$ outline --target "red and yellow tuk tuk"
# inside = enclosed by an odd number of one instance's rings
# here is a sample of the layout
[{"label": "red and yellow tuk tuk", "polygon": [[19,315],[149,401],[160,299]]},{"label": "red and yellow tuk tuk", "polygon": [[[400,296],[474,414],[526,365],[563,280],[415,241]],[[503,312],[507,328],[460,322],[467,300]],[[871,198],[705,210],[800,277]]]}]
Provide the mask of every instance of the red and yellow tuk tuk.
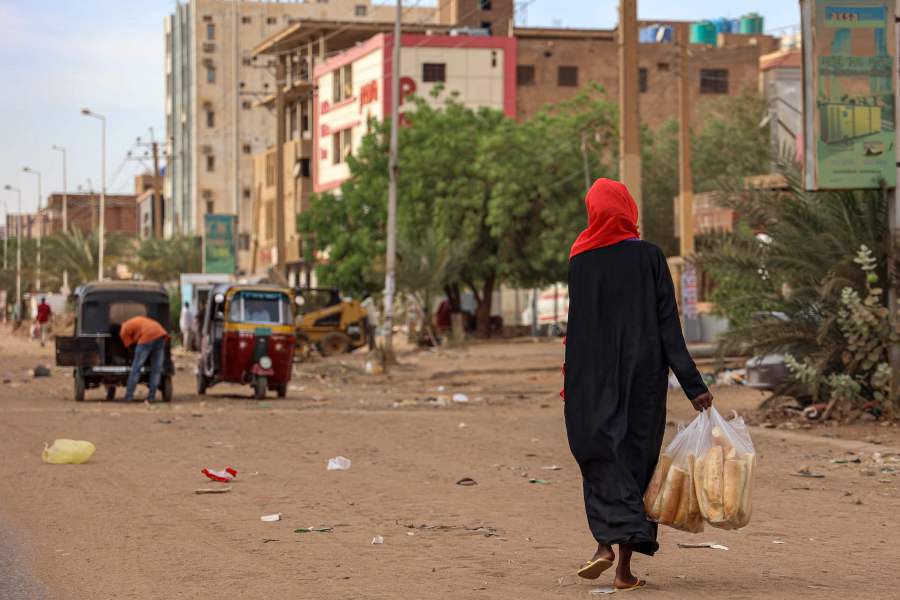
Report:
[{"label": "red and yellow tuk tuk", "polygon": [[285,396],[292,372],[295,342],[294,319],[294,296],[291,289],[270,285],[221,284],[211,290],[200,328],[200,355],[197,372],[197,393],[203,395],[210,386],[223,382],[251,385],[256,399],[263,398],[268,390],[275,390],[279,398]]}]

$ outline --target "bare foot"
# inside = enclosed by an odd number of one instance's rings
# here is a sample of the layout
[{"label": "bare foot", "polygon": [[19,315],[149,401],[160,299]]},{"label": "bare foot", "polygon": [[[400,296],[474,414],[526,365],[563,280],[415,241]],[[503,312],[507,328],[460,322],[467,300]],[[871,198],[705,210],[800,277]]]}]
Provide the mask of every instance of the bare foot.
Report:
[{"label": "bare foot", "polygon": [[637,577],[630,573],[620,575],[617,571],[614,581],[614,586],[618,589],[629,588],[635,586],[639,581]]},{"label": "bare foot", "polygon": [[600,558],[605,558],[611,561],[615,561],[616,556],[611,546],[603,544],[598,544],[597,550],[591,561],[592,562]]}]

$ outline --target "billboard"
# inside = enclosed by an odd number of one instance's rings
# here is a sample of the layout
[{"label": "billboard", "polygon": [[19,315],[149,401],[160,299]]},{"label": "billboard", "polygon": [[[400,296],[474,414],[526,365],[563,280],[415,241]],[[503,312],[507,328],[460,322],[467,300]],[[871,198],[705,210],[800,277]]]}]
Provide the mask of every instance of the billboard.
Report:
[{"label": "billboard", "polygon": [[894,66],[896,56],[893,0],[800,0],[803,42],[804,138],[804,174],[806,188],[810,190],[875,188],[896,186]]},{"label": "billboard", "polygon": [[205,214],[204,219],[203,256],[203,273],[218,273],[233,274],[237,269],[236,250],[236,230],[237,220],[235,215],[214,214]]}]

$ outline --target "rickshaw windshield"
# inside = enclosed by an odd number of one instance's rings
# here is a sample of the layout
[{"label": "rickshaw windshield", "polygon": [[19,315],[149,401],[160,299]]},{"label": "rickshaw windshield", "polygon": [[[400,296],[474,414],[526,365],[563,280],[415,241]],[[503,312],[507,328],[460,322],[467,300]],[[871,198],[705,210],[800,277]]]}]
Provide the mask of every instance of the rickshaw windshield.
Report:
[{"label": "rickshaw windshield", "polygon": [[244,290],[233,295],[230,301],[229,313],[229,320],[235,322],[243,322],[273,324],[292,324],[291,306],[289,298],[286,294],[279,292]]}]

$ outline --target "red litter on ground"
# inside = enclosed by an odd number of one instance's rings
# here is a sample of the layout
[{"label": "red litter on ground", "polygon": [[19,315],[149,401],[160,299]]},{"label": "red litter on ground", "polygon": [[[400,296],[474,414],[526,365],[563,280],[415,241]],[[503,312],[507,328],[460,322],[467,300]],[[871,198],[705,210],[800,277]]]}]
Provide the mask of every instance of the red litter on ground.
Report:
[{"label": "red litter on ground", "polygon": [[215,470],[207,468],[202,469],[202,473],[212,480],[225,483],[231,482],[238,474],[236,470],[230,467],[228,467],[223,470]]}]

